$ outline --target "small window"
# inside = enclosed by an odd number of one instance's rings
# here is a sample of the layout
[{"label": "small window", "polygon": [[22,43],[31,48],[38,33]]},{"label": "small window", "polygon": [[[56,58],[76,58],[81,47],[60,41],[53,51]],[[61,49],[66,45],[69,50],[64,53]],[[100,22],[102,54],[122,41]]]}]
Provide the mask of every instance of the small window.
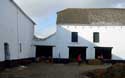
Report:
[{"label": "small window", "polygon": [[93,42],[99,42],[99,32],[94,32],[93,35]]},{"label": "small window", "polygon": [[72,42],[78,42],[78,32],[72,32]]},{"label": "small window", "polygon": [[20,52],[22,52],[22,44],[20,42],[19,46],[20,44]]},{"label": "small window", "polygon": [[4,43],[4,48],[5,56],[5,60],[9,60],[10,58],[9,45],[8,43]]}]

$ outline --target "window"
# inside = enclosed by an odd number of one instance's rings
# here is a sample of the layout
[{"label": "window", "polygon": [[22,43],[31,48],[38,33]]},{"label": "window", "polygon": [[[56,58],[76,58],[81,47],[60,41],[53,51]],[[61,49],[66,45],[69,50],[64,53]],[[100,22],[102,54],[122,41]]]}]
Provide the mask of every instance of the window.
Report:
[{"label": "window", "polygon": [[20,44],[20,52],[22,52],[22,44],[20,42],[19,46]]},{"label": "window", "polygon": [[72,32],[72,42],[78,42],[78,32]]},{"label": "window", "polygon": [[99,32],[94,32],[93,35],[93,42],[99,42]]},{"label": "window", "polygon": [[10,58],[9,45],[8,43],[4,43],[4,48],[5,56],[5,60],[9,60]]}]

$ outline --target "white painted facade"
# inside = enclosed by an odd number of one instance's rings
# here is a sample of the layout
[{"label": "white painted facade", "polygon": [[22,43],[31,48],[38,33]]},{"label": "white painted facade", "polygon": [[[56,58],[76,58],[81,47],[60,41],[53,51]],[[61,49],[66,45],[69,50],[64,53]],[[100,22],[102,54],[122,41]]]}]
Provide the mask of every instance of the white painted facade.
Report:
[{"label": "white painted facade", "polygon": [[[48,45],[54,46],[53,49],[53,58],[56,58],[69,59],[69,47],[87,47],[86,50],[86,58],[87,60],[96,59],[96,48],[94,47],[103,47],[107,48],[107,47],[112,49],[111,54],[111,60],[125,60],[125,47],[124,49],[125,43],[125,36],[124,38],[125,30],[125,25],[123,20],[125,19],[124,14],[125,10],[123,9],[110,8],[94,9],[68,8],[69,9],[65,9],[59,12],[57,12],[57,24],[56,29],[57,27],[56,33],[52,36],[43,40],[36,40],[34,41],[34,45],[50,46]],[[93,34],[94,32],[98,32],[99,34],[99,42],[97,43],[93,42]],[[78,32],[78,42],[72,42],[72,32]],[[109,54],[108,56],[110,56]]]},{"label": "white painted facade", "polygon": [[[69,56],[69,50],[68,46],[77,46],[88,47],[86,53],[86,59],[95,59],[95,48],[93,47],[113,47],[112,50],[112,60],[125,60],[125,47],[124,49],[125,43],[125,36],[124,38],[125,30],[125,26],[83,26],[77,25],[79,26],[75,25],[57,25],[57,30],[54,36],[51,37],[45,40],[39,40],[34,42],[35,45],[53,45],[56,47],[53,47],[53,58],[58,58],[60,53],[60,57],[63,58],[67,58],[68,60]],[[94,43],[93,40],[93,32],[99,32],[100,34],[100,42],[98,43]],[[71,39],[71,32],[78,32],[78,42],[72,42]]]},{"label": "white painted facade", "polygon": [[10,0],[0,0],[0,61],[4,61],[5,59],[4,43],[8,43],[9,44],[10,60],[22,59],[27,58],[31,58],[35,56],[34,50],[34,46],[32,46],[33,37],[34,31],[34,25],[33,21],[29,19],[19,7],[15,5],[15,3]]}]

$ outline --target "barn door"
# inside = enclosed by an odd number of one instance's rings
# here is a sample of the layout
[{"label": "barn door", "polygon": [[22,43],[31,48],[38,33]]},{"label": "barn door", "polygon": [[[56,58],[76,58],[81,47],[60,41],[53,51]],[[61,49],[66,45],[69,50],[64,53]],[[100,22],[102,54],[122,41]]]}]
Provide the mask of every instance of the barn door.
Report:
[{"label": "barn door", "polygon": [[85,61],[86,59],[86,47],[69,47],[69,58],[70,62],[76,62],[77,60],[76,59],[79,54],[81,54],[82,61]]}]

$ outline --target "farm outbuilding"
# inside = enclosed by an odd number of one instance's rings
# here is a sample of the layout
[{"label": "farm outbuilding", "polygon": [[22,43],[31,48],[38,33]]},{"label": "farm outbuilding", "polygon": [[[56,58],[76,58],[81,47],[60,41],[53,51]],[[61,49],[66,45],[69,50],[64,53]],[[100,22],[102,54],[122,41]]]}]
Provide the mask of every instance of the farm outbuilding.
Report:
[{"label": "farm outbuilding", "polygon": [[35,45],[39,44],[40,45],[54,45],[55,47],[54,46],[52,54],[53,59],[60,59],[66,61],[72,61],[76,60],[77,55],[79,54],[83,55],[82,56],[83,61],[88,60],[98,59],[101,58],[104,60],[111,61],[124,62],[125,58],[125,47],[124,49],[125,43],[125,36],[124,38],[125,30],[125,21],[124,23],[125,17],[125,9],[115,8],[73,8],[70,8],[57,12],[57,24],[56,29],[57,27],[56,33],[49,37],[45,39],[37,39],[34,42]]},{"label": "farm outbuilding", "polygon": [[[13,64],[21,63],[21,61],[22,61],[34,58],[35,57],[34,53],[35,48],[32,44],[34,36],[34,29],[35,23],[21,8],[12,0],[0,0],[0,67],[5,66],[10,64],[14,65]],[[10,63],[5,63],[8,62]]]}]

